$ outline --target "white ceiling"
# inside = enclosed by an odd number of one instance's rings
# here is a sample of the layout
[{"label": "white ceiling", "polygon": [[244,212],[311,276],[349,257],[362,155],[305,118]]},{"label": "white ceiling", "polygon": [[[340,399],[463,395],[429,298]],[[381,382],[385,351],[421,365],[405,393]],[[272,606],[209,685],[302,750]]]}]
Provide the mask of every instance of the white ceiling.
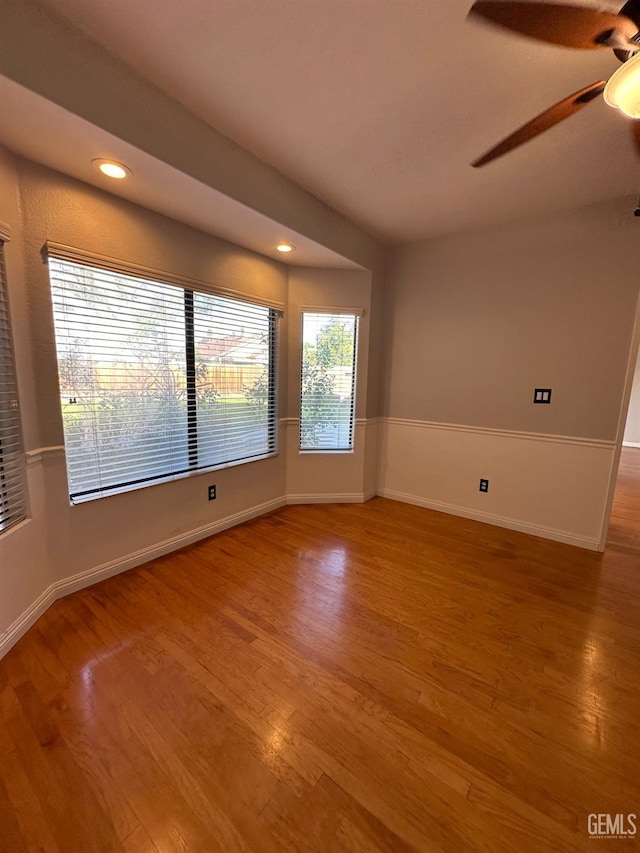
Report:
[{"label": "white ceiling", "polygon": [[478,171],[467,164],[519,125],[577,89],[610,75],[619,65],[610,51],[578,51],[545,45],[465,19],[471,0],[184,0],[45,0],[46,5],[81,29],[199,117],[386,243],[400,243],[635,193],[640,189],[639,165],[624,118],[598,100],[577,115],[527,145]]}]

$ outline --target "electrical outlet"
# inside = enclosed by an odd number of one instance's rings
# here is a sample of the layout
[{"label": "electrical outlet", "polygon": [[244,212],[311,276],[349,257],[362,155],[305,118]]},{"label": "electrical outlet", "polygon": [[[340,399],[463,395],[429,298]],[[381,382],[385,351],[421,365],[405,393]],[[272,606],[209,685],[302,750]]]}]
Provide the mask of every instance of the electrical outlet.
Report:
[{"label": "electrical outlet", "polygon": [[480,479],[479,490],[481,492],[488,492],[489,488],[489,480],[487,479]]},{"label": "electrical outlet", "polygon": [[215,500],[217,496],[216,491],[216,485],[210,485],[208,488],[208,497],[209,501]]}]

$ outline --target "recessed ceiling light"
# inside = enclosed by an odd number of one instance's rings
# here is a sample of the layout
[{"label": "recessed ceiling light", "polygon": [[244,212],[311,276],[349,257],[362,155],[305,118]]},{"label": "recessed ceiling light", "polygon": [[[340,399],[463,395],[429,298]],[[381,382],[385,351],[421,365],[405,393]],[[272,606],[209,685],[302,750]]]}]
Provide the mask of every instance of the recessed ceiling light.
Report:
[{"label": "recessed ceiling light", "polygon": [[116,161],[103,159],[96,159],[91,162],[95,167],[99,169],[101,173],[108,177],[116,179],[123,179],[128,176],[132,175],[132,171],[125,165]]},{"label": "recessed ceiling light", "polygon": [[276,245],[276,250],[282,253],[289,253],[295,250],[295,246],[289,243],[285,242],[281,242]]}]

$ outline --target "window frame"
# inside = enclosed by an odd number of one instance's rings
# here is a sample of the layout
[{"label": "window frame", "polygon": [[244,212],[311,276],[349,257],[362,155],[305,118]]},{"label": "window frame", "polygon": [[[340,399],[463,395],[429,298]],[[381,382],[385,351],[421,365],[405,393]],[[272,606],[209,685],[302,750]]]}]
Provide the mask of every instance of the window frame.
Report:
[{"label": "window frame", "polygon": [[[280,304],[237,291],[213,286],[184,277],[89,253],[52,243],[46,245],[48,261],[69,262],[93,269],[105,275],[120,275],[134,280],[136,288],[144,289],[146,283],[170,286],[183,293],[184,309],[184,340],[187,423],[184,438],[188,467],[180,470],[172,469],[160,474],[127,480],[112,484],[100,484],[97,488],[75,492],[69,491],[69,498],[72,505],[225,468],[273,457],[279,453],[278,438],[279,381],[278,372],[278,321],[284,312]],[[194,301],[198,294],[220,298],[235,303],[231,310],[236,311],[238,305],[260,307],[267,310],[266,323],[268,330],[266,371],[267,375],[265,452],[245,457],[232,458],[211,464],[198,464],[195,385],[196,381],[195,358],[195,331],[197,323],[194,313]],[[50,283],[53,291],[55,282],[49,266]],[[69,472],[69,449],[65,447]],[[96,463],[100,460],[99,450],[95,455]],[[205,433],[201,431],[199,435],[202,440]]]},{"label": "window frame", "polygon": [[[0,400],[0,537],[27,519],[25,461],[19,400],[14,342],[9,301],[5,246],[10,239],[10,228],[0,222],[0,333],[5,333],[4,342],[0,336],[0,356],[3,352],[7,362],[8,370],[4,383],[10,396],[4,403]],[[12,446],[8,451],[2,447],[5,434],[11,440]]]},{"label": "window frame", "polygon": [[[364,312],[362,308],[344,307],[314,306],[303,306],[300,310],[300,391],[299,426],[298,435],[298,449],[300,454],[346,454],[353,453],[355,448],[357,379],[359,355],[359,346],[361,331],[361,322]],[[339,317],[348,317],[353,319],[354,331],[353,351],[351,381],[351,401],[349,425],[349,446],[341,447],[313,446],[303,443],[303,411],[304,397],[303,380],[305,364],[304,337],[306,314],[317,317],[326,316],[328,320]]]}]

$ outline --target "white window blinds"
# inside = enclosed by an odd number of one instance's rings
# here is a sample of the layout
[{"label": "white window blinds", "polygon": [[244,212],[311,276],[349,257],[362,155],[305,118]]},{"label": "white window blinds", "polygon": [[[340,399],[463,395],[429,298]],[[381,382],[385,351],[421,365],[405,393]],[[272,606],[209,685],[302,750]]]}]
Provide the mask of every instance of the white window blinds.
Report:
[{"label": "white window blinds", "polygon": [[4,252],[4,242],[0,240],[0,532],[26,518],[24,490],[24,457],[21,439],[21,431],[8,305]]},{"label": "white window blinds", "polygon": [[336,451],[353,449],[353,438],[357,345],[358,318],[356,314],[340,313],[302,312],[301,412],[300,419],[300,449],[307,451]]},{"label": "white window blinds", "polygon": [[243,462],[273,454],[276,450],[276,399],[275,362],[277,311],[268,307],[50,256],[49,261],[70,496],[74,503],[149,484],[159,480],[225,464]]}]

